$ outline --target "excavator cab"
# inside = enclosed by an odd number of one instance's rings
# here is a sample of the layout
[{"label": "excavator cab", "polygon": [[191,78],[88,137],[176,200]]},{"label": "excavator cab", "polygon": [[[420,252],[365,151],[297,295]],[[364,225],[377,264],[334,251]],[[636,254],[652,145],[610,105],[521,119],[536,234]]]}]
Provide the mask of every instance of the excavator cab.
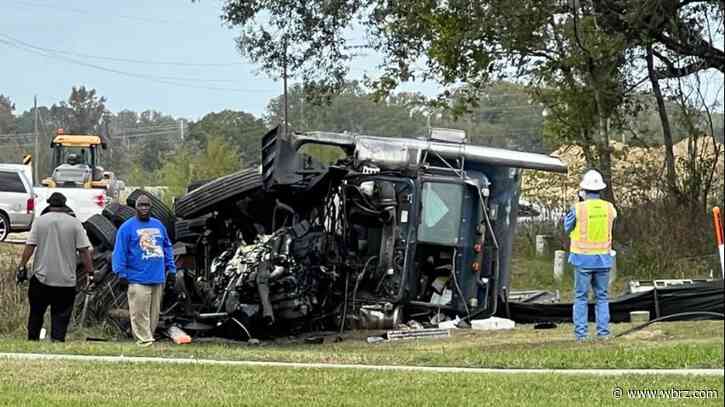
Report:
[{"label": "excavator cab", "polygon": [[42,180],[42,184],[49,187],[96,188],[108,189],[108,181],[103,175],[105,170],[100,165],[101,151],[106,149],[107,145],[99,135],[65,134],[62,128],[58,130],[50,146],[51,150],[53,172],[51,177]]}]

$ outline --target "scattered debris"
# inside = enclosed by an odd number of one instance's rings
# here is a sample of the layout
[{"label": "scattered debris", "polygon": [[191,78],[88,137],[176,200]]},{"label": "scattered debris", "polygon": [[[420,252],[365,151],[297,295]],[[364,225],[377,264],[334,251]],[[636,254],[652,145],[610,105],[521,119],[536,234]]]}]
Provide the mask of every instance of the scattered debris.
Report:
[{"label": "scattered debris", "polygon": [[427,329],[414,330],[402,331],[397,330],[395,331],[388,331],[386,334],[386,338],[389,340],[401,340],[406,339],[429,338],[433,337],[437,338],[450,337],[450,329],[436,328],[429,328]]},{"label": "scattered debris", "polygon": [[461,321],[461,319],[457,316],[456,315],[455,319],[444,321],[438,324],[438,328],[445,329],[457,329],[458,325]]},{"label": "scattered debris", "polygon": [[558,326],[553,322],[549,321],[543,321],[545,322],[541,322],[534,324],[534,329],[539,329],[537,330],[546,329],[554,329]]},{"label": "scattered debris", "polygon": [[174,343],[179,344],[186,344],[191,343],[191,337],[185,332],[176,326],[173,325],[167,329],[167,335]]},{"label": "scattered debris", "polygon": [[479,320],[472,320],[471,325],[472,329],[477,330],[507,330],[514,329],[515,325],[514,321],[509,319],[496,317],[490,317],[490,318]]},{"label": "scattered debris", "polygon": [[631,311],[630,314],[630,322],[635,323],[642,323],[650,321],[650,312],[648,311]]}]

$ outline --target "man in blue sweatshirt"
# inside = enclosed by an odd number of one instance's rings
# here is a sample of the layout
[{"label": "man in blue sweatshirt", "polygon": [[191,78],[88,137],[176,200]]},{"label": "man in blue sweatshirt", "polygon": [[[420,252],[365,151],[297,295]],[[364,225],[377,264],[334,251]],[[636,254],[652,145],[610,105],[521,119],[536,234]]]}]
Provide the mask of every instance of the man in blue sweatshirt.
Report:
[{"label": "man in blue sweatshirt", "polygon": [[124,222],[118,230],[112,260],[112,269],[119,277],[122,285],[127,287],[131,328],[138,345],[149,346],[154,342],[154,332],[158,324],[162,295],[167,273],[175,274],[176,270],[171,243],[164,225],[157,219],[150,216],[151,201],[146,195],[140,195],[135,204],[137,216]]}]

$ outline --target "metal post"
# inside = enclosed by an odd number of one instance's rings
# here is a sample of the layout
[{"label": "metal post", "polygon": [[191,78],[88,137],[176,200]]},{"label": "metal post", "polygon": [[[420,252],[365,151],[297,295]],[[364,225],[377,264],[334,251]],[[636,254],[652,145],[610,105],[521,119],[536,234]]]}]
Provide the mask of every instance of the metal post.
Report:
[{"label": "metal post", "polygon": [[566,251],[562,250],[556,250],[554,256],[554,281],[560,286],[563,278],[566,260]]},{"label": "metal post", "polygon": [[551,237],[548,235],[535,235],[535,246],[536,256],[546,256],[550,253],[549,248],[549,242]]},{"label": "metal post", "polygon": [[653,292],[653,296],[655,311],[655,318],[659,318],[661,316],[659,300],[658,299],[658,292],[657,288],[656,283],[654,283]]},{"label": "metal post", "polygon": [[716,241],[721,267],[721,278],[725,280],[725,245],[723,235],[723,226],[721,214],[721,211],[719,207],[714,207],[712,211],[713,213],[713,223],[715,231]]}]

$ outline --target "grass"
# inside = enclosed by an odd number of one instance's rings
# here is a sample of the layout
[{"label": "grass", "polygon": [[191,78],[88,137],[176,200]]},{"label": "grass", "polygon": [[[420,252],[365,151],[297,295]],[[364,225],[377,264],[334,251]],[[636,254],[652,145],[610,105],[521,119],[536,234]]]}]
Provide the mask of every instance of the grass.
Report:
[{"label": "grass", "polygon": [[27,316],[27,289],[21,287],[17,287],[15,281],[15,271],[23,246],[0,243],[0,333],[17,332],[24,327]]},{"label": "grass", "polygon": [[[47,406],[175,406],[287,406],[294,405],[317,406],[342,406],[375,405],[398,406],[484,405],[518,406],[545,405],[571,406],[588,405],[619,405],[623,402],[613,396],[615,389],[672,389],[715,390],[718,396],[707,400],[679,400],[699,405],[722,405],[723,381],[718,377],[671,377],[637,376],[605,377],[551,375],[510,375],[364,371],[345,369],[338,370],[186,365],[138,364],[118,364],[50,361],[18,361],[0,360],[3,378],[0,382],[0,405]],[[644,405],[654,405],[662,400],[638,400]]]},{"label": "grass", "polygon": [[[571,325],[564,325],[552,330],[536,330],[529,326],[519,326],[513,331],[486,332],[469,330],[455,331],[453,337],[446,339],[430,339],[367,344],[361,334],[338,343],[331,340],[321,345],[266,343],[262,346],[249,346],[244,343],[194,343],[182,346],[166,342],[157,343],[151,348],[138,348],[131,341],[111,342],[88,342],[76,339],[65,343],[29,342],[15,336],[0,337],[0,352],[17,352],[141,356],[268,361],[413,365],[426,366],[537,368],[723,368],[723,321],[700,321],[696,322],[674,322],[655,325],[632,335],[607,341],[578,344],[574,342]],[[618,324],[613,326],[615,334],[629,328],[631,324]]]},{"label": "grass", "polygon": [[[560,283],[555,280],[553,274],[553,256],[548,257],[519,257],[512,259],[511,264],[510,273],[511,285],[513,290],[533,289],[540,290],[546,290],[554,292],[559,290],[561,302],[572,302],[574,290],[574,268],[567,263]],[[624,293],[626,284],[630,277],[621,273],[610,273],[610,279],[613,275],[614,280],[611,285],[609,294],[610,298],[614,298]],[[674,276],[666,278],[676,278]],[[695,278],[691,276],[685,278]]]}]

